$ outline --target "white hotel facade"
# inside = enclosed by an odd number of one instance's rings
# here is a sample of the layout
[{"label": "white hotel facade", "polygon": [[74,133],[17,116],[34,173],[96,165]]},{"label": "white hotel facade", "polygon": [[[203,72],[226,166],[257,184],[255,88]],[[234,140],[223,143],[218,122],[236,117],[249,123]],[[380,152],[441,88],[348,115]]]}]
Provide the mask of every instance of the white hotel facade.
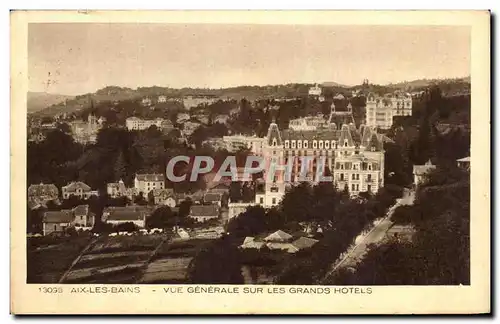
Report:
[{"label": "white hotel facade", "polygon": [[366,107],[366,125],[372,127],[377,127],[381,129],[387,129],[391,128],[395,116],[412,116],[412,97],[410,93],[394,92],[396,93],[386,95],[381,97],[371,93],[367,96]]}]

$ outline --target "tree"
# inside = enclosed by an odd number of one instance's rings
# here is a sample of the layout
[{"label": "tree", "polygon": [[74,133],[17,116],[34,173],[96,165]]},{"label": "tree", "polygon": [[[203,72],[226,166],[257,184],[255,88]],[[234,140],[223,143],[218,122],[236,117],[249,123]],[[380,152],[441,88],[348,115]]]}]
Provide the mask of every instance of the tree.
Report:
[{"label": "tree", "polygon": [[384,146],[385,153],[385,157],[384,176],[386,180],[386,184],[394,184],[402,186],[410,185],[412,178],[412,170],[407,154],[402,149],[399,145],[392,143],[385,143]]},{"label": "tree", "polygon": [[236,246],[232,243],[228,237],[222,237],[205,245],[195,257],[190,264],[188,270],[189,284],[244,284],[243,277],[241,273],[241,269],[240,254]]},{"label": "tree", "polygon": [[268,220],[266,216],[266,211],[260,206],[249,206],[247,210],[238,216],[231,219],[226,227],[227,232],[229,232],[232,237],[239,237],[254,236],[264,231],[269,230],[268,225]]},{"label": "tree", "polygon": [[139,228],[138,227],[135,223],[131,222],[125,222],[127,223],[122,223],[114,226],[113,229],[116,232],[134,232],[138,231]]},{"label": "tree", "polygon": [[188,216],[190,212],[190,209],[192,204],[192,200],[189,198],[187,198],[179,204],[179,208],[178,215],[180,218],[184,218]]},{"label": "tree", "polygon": [[27,205],[27,233],[38,233],[42,232],[42,227],[43,215],[45,211],[45,208],[31,209]]},{"label": "tree", "polygon": [[163,228],[170,227],[175,225],[175,218],[173,213],[169,206],[163,206],[156,209],[146,220],[146,227],[150,229],[153,228]]},{"label": "tree", "polygon": [[280,204],[282,213],[286,216],[288,221],[295,221],[299,222],[311,219],[311,210],[310,208],[313,204],[312,190],[308,182],[302,182],[297,186],[290,189],[283,198]]},{"label": "tree", "polygon": [[71,129],[67,123],[57,123],[56,127],[57,127],[58,130],[66,134],[71,134]]},{"label": "tree", "polygon": [[241,201],[242,197],[242,187],[241,182],[237,181],[232,181],[229,188],[229,197],[231,202],[236,202]]},{"label": "tree", "polygon": [[70,195],[68,199],[64,199],[61,204],[60,207],[62,209],[71,209],[79,205],[81,205],[85,203],[85,201],[79,197],[74,195]]},{"label": "tree", "polygon": [[152,189],[148,194],[147,196],[147,200],[148,204],[152,206],[155,205],[155,199],[154,194]]},{"label": "tree", "polygon": [[144,196],[144,194],[142,191],[135,197],[134,198],[134,203],[138,205],[147,205],[147,201]]},{"label": "tree", "polygon": [[120,152],[116,160],[114,168],[115,174],[115,180],[117,181],[121,179],[126,179],[127,175],[127,164],[122,150]]}]

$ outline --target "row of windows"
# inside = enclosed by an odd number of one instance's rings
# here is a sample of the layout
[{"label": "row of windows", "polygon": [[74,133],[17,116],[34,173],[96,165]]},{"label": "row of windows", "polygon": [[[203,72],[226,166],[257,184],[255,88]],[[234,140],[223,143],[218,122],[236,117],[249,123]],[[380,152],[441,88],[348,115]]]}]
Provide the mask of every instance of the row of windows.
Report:
[{"label": "row of windows", "polygon": [[[341,173],[339,176],[339,180],[342,181],[346,181],[348,178],[348,174]],[[351,176],[351,180],[360,180],[360,174],[352,174]],[[370,175],[369,173],[365,179],[365,181],[370,182],[374,181],[373,180],[371,173]]]},{"label": "row of windows", "polygon": [[[359,184],[352,184],[351,187],[351,191],[360,191],[359,188]],[[373,190],[371,185],[367,185],[366,190],[368,192],[372,192],[372,190]]]},{"label": "row of windows", "polygon": [[[312,144],[312,148],[317,149],[315,148],[324,149],[333,149],[338,147],[338,146],[335,140],[329,141],[318,140],[313,140]],[[290,147],[294,149],[296,148],[300,149],[305,148],[303,149],[308,149],[309,144],[307,140],[290,140],[292,141],[286,140],[285,143],[285,148],[290,148]],[[344,142],[344,146],[345,146],[349,145],[348,144],[347,138]]]},{"label": "row of windows", "polygon": [[[259,202],[262,206],[264,203],[264,198],[262,197],[259,198]],[[276,205],[277,203],[277,202],[276,198],[272,198],[272,205]]]},{"label": "row of windows", "polygon": [[[366,164],[364,164],[361,166],[358,164],[353,164],[352,166],[352,170],[360,170],[361,167],[363,170],[367,170],[371,171],[372,169],[372,164],[370,163]],[[339,163],[337,167],[337,168],[341,170],[347,169],[347,166],[344,165],[344,163]]]}]

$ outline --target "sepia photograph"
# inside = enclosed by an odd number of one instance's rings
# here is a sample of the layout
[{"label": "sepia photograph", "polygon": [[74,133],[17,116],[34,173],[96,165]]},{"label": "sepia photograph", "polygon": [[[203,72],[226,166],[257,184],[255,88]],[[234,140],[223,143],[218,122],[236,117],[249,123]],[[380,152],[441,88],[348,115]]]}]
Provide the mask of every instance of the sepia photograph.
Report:
[{"label": "sepia photograph", "polygon": [[[489,234],[489,209],[480,217],[471,210],[471,155],[489,179],[489,157],[472,143],[472,118],[483,119],[474,128],[486,126],[489,141],[489,70],[472,78],[472,24],[395,24],[372,23],[354,24],[291,23],[209,22],[85,21],[81,21],[31,21],[25,24],[27,43],[23,92],[25,109],[21,129],[24,183],[17,182],[25,196],[15,198],[19,213],[13,216],[25,227],[12,234],[23,238],[25,249],[14,256],[24,263],[22,281],[45,295],[70,292],[137,294],[145,289],[198,294],[261,294],[270,292],[303,296],[352,295],[374,297],[378,286],[471,287],[471,224],[477,216]],[[486,85],[485,107],[472,106],[471,95],[477,80]],[[488,197],[481,204],[489,204],[489,186],[484,184],[476,189]],[[486,12],[476,12],[477,18],[490,19]]]}]

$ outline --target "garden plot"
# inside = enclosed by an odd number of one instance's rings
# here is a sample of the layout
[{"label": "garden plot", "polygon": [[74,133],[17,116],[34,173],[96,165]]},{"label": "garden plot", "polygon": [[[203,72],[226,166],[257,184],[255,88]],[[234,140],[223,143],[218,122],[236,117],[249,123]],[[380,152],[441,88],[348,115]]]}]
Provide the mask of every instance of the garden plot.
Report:
[{"label": "garden plot", "polygon": [[80,283],[108,283],[124,281],[132,283],[140,273],[140,269],[151,256],[154,250],[162,241],[166,237],[163,235],[153,235],[147,236],[136,235],[132,236],[113,236],[103,237],[90,248],[78,261],[67,276],[65,282]]},{"label": "garden plot", "polygon": [[65,271],[69,268],[71,264],[79,254],[90,242],[92,238],[86,237],[77,237],[60,244],[49,249],[32,250],[28,251],[27,256],[28,269],[27,278],[27,283],[57,283]]},{"label": "garden plot", "polygon": [[143,251],[150,251],[154,250],[159,243],[164,239],[165,235],[151,235],[147,236],[137,235],[132,236],[120,236],[108,237],[104,240],[97,243],[86,253],[89,254],[96,254],[116,252]]},{"label": "garden plot", "polygon": [[187,279],[188,272],[188,268],[190,263],[193,258],[191,257],[185,257],[183,258],[177,258],[159,259],[149,264],[144,273],[142,277],[139,281],[139,283],[184,283]]}]

